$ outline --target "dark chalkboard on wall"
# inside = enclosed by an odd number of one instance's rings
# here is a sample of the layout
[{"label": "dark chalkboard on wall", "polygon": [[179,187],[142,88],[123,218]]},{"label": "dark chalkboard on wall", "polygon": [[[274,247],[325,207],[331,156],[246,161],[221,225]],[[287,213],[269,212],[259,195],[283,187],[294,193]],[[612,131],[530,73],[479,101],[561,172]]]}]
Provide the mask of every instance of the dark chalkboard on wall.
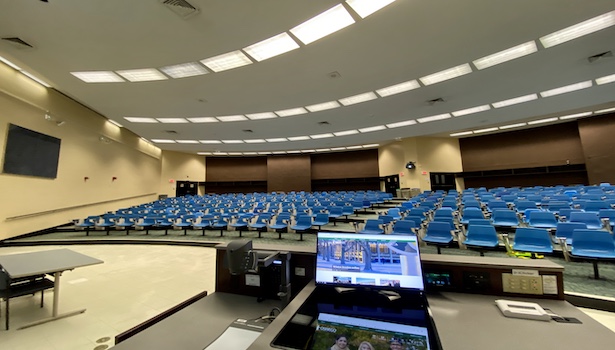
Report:
[{"label": "dark chalkboard on wall", "polygon": [[49,178],[56,178],[58,168],[61,140],[57,138],[24,128],[13,124],[9,124],[8,132],[5,149],[3,168],[3,173]]}]

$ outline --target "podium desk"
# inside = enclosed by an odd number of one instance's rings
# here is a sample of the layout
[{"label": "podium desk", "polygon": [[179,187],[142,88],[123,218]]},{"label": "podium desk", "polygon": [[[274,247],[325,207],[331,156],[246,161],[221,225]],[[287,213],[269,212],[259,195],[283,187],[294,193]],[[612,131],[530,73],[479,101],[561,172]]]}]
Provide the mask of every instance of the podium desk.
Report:
[{"label": "podium desk", "polygon": [[54,275],[54,293],[52,313],[51,317],[41,320],[19,327],[18,329],[25,328],[67,317],[82,313],[86,311],[85,309],[59,314],[60,277],[64,271],[71,270],[81,267],[104,263],[103,261],[68,249],[56,249],[50,250],[26,253],[4,255],[0,256],[0,264],[12,279],[26,277],[48,274]]}]

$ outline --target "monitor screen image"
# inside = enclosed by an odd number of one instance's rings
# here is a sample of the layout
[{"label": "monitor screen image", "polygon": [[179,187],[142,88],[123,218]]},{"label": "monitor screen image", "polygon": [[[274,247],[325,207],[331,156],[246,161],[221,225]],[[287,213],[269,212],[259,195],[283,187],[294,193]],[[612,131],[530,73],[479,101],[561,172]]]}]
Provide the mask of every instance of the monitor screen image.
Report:
[{"label": "monitor screen image", "polygon": [[344,287],[350,287],[363,286],[384,289],[410,289],[424,291],[424,286],[417,237],[412,235],[377,235],[342,233],[319,232],[317,236],[316,283]]}]

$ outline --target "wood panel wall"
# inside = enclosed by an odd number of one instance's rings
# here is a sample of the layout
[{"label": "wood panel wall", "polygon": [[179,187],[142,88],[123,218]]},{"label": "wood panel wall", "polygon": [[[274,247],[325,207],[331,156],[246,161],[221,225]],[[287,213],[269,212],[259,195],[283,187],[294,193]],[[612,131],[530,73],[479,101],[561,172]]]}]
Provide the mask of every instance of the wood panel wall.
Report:
[{"label": "wood panel wall", "polygon": [[299,155],[295,156],[271,156],[267,157],[267,191],[270,192],[311,191],[311,159],[309,155]]},{"label": "wood panel wall", "polygon": [[581,141],[588,175],[589,184],[598,184],[602,182],[607,182],[615,184],[615,112],[607,115],[578,120],[579,132]]},{"label": "wood panel wall", "polygon": [[206,157],[206,182],[216,181],[220,182],[227,181],[266,181],[268,176],[267,167],[267,157]]},{"label": "wood panel wall", "polygon": [[379,176],[378,153],[378,149],[371,149],[362,151],[337,153],[315,154],[311,156],[311,176],[312,180],[349,178],[366,178]]}]

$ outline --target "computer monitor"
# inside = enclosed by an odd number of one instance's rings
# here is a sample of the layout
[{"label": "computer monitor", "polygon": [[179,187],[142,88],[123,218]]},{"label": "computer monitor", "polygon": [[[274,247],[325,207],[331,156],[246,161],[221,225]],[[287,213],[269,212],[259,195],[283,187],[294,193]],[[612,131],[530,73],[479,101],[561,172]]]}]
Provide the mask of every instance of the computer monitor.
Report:
[{"label": "computer monitor", "polygon": [[347,233],[317,232],[316,285],[327,285],[339,287],[367,287],[375,289],[424,291],[424,284],[417,237],[413,235],[376,235]]},{"label": "computer monitor", "polygon": [[258,260],[257,253],[253,251],[252,240],[236,240],[228,243],[225,258],[225,263],[228,268],[231,275],[245,274],[246,272],[256,270]]}]

